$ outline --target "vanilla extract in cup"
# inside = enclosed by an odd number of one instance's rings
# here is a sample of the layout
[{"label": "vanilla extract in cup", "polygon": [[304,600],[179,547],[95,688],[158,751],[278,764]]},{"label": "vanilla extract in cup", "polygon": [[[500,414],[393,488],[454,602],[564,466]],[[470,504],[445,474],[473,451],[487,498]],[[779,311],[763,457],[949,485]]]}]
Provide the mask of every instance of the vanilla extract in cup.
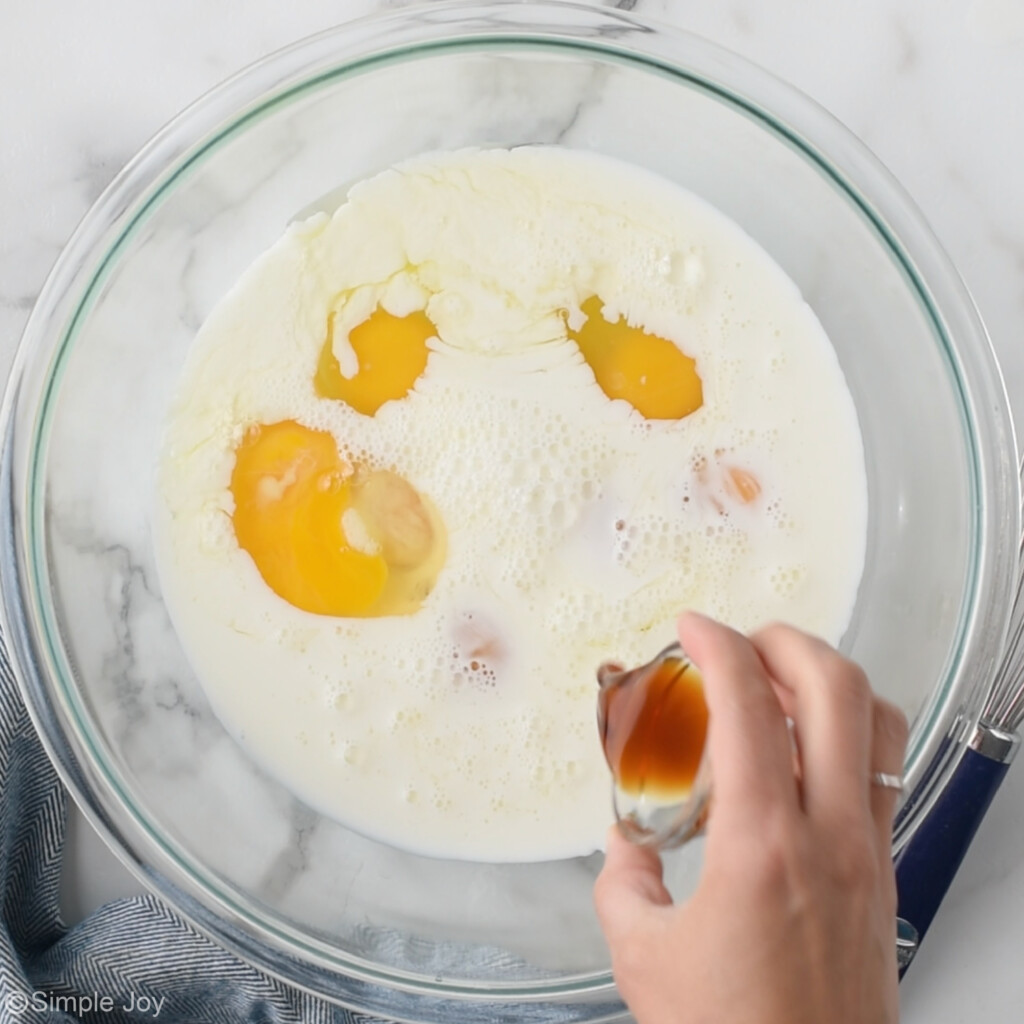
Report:
[{"label": "vanilla extract in cup", "polygon": [[646,664],[630,671],[615,663],[604,663],[598,670],[598,725],[605,756],[613,778],[613,805],[620,829],[633,842],[667,848],[681,845],[702,831],[710,802],[710,771],[706,756],[708,715],[701,674],[676,642]]}]

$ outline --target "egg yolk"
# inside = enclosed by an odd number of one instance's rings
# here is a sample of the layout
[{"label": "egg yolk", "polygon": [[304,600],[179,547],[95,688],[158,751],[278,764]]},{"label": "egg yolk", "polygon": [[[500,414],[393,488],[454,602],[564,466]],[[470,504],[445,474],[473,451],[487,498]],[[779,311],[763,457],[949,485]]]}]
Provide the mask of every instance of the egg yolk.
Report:
[{"label": "egg yolk", "polygon": [[389,471],[349,465],[340,456],[332,434],[307,428],[292,420],[251,427],[238,447],[230,487],[235,503],[233,523],[238,543],[253,559],[264,581],[276,594],[297,608],[316,614],[335,616],[377,616],[415,612],[432,588],[445,558],[445,536],[442,522],[427,501],[404,479]]},{"label": "egg yolk", "polygon": [[611,399],[624,399],[647,419],[682,419],[699,409],[703,403],[702,381],[696,370],[695,360],[687,356],[672,342],[630,325],[621,317],[615,322],[606,321],[602,311],[604,305],[599,297],[593,295],[580,305],[586,319],[578,330],[568,329],[568,334],[576,343],[604,393]]},{"label": "egg yolk", "polygon": [[743,505],[751,505],[759,499],[763,489],[760,479],[750,470],[739,465],[724,462],[723,458],[727,455],[726,449],[716,449],[712,460],[703,454],[696,457],[692,467],[699,494],[715,508],[719,514],[727,514],[727,503],[739,503]]},{"label": "egg yolk", "polygon": [[751,471],[736,466],[727,467],[725,480],[727,489],[731,495],[745,504],[751,504],[757,499],[762,489],[759,479]]},{"label": "egg yolk", "polygon": [[344,376],[333,350],[335,313],[328,316],[326,339],[321,351],[314,381],[315,390],[320,397],[344,401],[361,414],[373,416],[386,401],[403,398],[411,389],[426,367],[428,353],[427,340],[436,335],[436,329],[424,312],[415,312],[399,318],[379,307],[366,320],[351,330],[348,339],[358,359],[358,371],[350,379]]}]

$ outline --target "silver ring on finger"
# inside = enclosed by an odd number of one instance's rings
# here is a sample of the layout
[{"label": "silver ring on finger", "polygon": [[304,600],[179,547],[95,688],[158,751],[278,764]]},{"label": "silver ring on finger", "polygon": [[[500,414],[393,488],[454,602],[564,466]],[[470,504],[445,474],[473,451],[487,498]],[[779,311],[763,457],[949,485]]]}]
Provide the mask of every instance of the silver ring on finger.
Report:
[{"label": "silver ring on finger", "polygon": [[904,788],[904,781],[902,775],[879,772],[874,772],[871,776],[871,784],[886,789],[890,789],[901,793]]}]

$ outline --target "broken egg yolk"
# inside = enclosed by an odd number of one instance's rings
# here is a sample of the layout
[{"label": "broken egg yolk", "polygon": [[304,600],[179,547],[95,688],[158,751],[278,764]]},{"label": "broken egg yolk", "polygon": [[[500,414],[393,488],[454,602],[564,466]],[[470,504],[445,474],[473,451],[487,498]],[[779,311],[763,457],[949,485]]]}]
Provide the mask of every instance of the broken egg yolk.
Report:
[{"label": "broken egg yolk", "polygon": [[599,297],[591,296],[580,306],[586,320],[578,330],[568,329],[568,336],[575,341],[604,393],[611,399],[624,399],[647,419],[682,419],[699,409],[703,403],[702,381],[697,372],[695,360],[687,356],[672,342],[630,325],[621,317],[613,323],[603,316],[603,303]]},{"label": "broken egg yolk", "polygon": [[433,324],[422,310],[399,318],[379,306],[367,319],[350,331],[348,339],[358,361],[358,371],[351,377],[344,376],[334,350],[335,313],[328,316],[326,339],[321,350],[314,382],[315,390],[320,397],[343,401],[362,414],[372,417],[386,401],[403,398],[409,392],[426,367],[428,354],[427,341],[437,333]]},{"label": "broken egg yolk", "polygon": [[443,525],[429,502],[401,477],[390,471],[350,465],[341,457],[332,434],[310,429],[292,421],[250,427],[237,449],[230,485],[235,504],[232,518],[238,545],[250,555],[265,582],[276,594],[295,607],[316,614],[335,616],[376,616],[412,613],[432,590],[444,561],[446,541]]}]

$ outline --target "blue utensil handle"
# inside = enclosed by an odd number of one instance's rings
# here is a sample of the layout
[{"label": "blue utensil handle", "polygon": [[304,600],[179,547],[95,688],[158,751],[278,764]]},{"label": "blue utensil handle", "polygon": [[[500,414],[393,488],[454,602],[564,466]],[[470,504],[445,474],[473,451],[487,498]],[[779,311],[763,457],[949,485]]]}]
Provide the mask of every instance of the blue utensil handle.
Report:
[{"label": "blue utensil handle", "polygon": [[[907,845],[898,855],[895,866],[898,895],[898,916],[916,928],[918,943],[923,939],[957,871],[978,828],[1009,768],[1009,760],[991,757],[974,749],[968,748],[936,803]],[[901,963],[901,978],[913,956]]]}]

